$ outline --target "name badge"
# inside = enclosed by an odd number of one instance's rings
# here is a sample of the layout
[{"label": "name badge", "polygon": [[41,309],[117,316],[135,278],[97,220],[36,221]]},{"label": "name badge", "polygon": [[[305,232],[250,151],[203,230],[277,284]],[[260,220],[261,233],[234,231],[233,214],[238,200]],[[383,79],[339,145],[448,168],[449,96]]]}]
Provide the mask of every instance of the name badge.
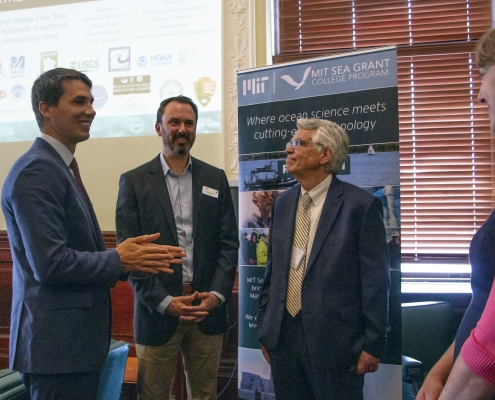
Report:
[{"label": "name badge", "polygon": [[291,267],[296,270],[299,268],[300,264],[305,253],[305,252],[297,247],[294,246],[293,251],[291,257]]},{"label": "name badge", "polygon": [[209,196],[216,198],[218,198],[218,190],[213,189],[205,186],[203,186],[202,193]]}]

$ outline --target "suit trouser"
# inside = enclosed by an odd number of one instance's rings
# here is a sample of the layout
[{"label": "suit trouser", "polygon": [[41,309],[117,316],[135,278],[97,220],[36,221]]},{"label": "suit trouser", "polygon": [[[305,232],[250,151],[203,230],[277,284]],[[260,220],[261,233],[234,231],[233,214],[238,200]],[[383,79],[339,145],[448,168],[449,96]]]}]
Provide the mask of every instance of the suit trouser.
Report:
[{"label": "suit trouser", "polygon": [[359,375],[354,372],[349,372],[342,369],[326,369],[317,367],[312,361],[306,341],[302,319],[292,317],[285,309],[279,338],[276,348],[269,352],[276,399],[281,400],[363,400],[364,375]]},{"label": "suit trouser", "polygon": [[30,393],[31,400],[88,400],[96,399],[97,392],[100,375],[100,372],[89,372],[87,373],[48,374],[41,374],[21,373],[21,377],[26,387]]},{"label": "suit trouser", "polygon": [[193,400],[212,400],[217,398],[217,375],[222,348],[223,334],[215,335],[206,335],[201,331],[196,323],[185,323],[179,322],[177,329],[171,339],[165,344],[161,346],[148,346],[136,344],[136,349],[138,365],[137,391],[139,400],[169,400],[178,357],[180,351],[183,357],[188,399]]}]

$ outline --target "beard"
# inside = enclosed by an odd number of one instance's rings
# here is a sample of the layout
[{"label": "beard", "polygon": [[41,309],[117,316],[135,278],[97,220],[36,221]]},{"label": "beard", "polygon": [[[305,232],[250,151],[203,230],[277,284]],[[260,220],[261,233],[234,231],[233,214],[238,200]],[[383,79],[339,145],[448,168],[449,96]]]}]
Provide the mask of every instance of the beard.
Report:
[{"label": "beard", "polygon": [[[194,143],[194,140],[191,140],[191,136],[185,132],[178,132],[174,137],[172,142],[170,142],[163,136],[163,141],[168,154],[174,157],[182,157],[189,154],[190,149]],[[176,139],[184,139],[187,141],[184,143],[176,143]]]}]

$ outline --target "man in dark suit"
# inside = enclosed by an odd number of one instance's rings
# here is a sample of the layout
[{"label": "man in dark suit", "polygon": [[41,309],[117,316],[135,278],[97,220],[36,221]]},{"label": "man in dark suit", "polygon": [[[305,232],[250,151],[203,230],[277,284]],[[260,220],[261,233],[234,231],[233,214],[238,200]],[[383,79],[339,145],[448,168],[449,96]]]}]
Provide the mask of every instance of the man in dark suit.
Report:
[{"label": "man in dark suit", "polygon": [[155,130],[162,139],[162,152],[153,160],[122,175],[117,205],[116,222],[118,243],[148,229],[156,229],[162,233],[158,243],[180,246],[186,253],[182,266],[177,266],[173,275],[144,276],[140,274],[131,275],[129,280],[135,292],[134,331],[138,361],[138,398],[152,400],[169,399],[171,386],[179,352],[181,352],[184,362],[189,399],[216,399],[216,386],[223,334],[227,329],[227,303],[233,286],[238,257],[238,233],[229,185],[224,172],[190,156],[189,152],[195,139],[198,110],[190,98],[179,96],[163,100],[158,110]]},{"label": "man in dark suit", "polygon": [[95,112],[92,106],[91,83],[87,76],[77,71],[59,68],[46,72],[35,81],[32,90],[32,105],[41,133],[29,150],[15,162],[5,181],[1,199],[13,256],[13,291],[10,340],[10,368],[20,371],[24,382],[31,394],[31,399],[75,399],[86,400],[95,398],[100,374],[109,349],[111,322],[110,290],[124,273],[137,270],[152,274],[162,271],[172,273],[168,267],[173,258],[182,254],[180,249],[150,244],[160,235],[156,234],[130,239],[111,250],[106,250],[98,223],[88,196],[83,186],[73,154],[78,143],[88,139]]},{"label": "man in dark suit", "polygon": [[272,208],[266,275],[260,292],[258,316],[258,334],[263,353],[271,366],[277,400],[303,399],[336,400],[363,399],[364,373],[376,371],[384,351],[388,307],[389,273],[387,246],[380,200],[359,188],[341,181],[335,176],[345,161],[348,149],[348,137],[341,127],[329,121],[313,119],[300,119],[293,140],[287,144],[287,169],[300,184],[278,195]]}]

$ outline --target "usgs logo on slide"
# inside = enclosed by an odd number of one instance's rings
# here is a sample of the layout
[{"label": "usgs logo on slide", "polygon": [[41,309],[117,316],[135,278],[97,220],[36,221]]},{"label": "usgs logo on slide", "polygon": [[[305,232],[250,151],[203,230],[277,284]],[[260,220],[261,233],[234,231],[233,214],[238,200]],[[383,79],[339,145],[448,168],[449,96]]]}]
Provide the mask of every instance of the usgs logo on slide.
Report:
[{"label": "usgs logo on slide", "polygon": [[85,60],[83,61],[74,61],[70,62],[70,68],[73,69],[81,71],[96,71],[98,70],[100,65],[100,61],[98,60]]}]

